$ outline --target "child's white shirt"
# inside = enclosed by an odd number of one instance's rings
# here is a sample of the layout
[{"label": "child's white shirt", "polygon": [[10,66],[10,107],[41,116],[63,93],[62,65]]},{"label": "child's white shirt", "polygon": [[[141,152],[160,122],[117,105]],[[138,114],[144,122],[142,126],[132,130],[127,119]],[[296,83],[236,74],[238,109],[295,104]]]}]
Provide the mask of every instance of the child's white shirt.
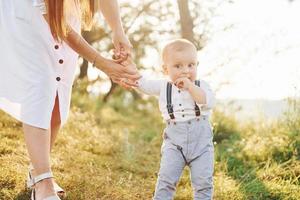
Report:
[{"label": "child's white shirt", "polygon": [[[187,90],[182,90],[178,88],[172,83],[172,102],[175,118],[174,120],[178,122],[181,121],[185,121],[196,118],[195,113],[195,102],[190,94]],[[168,81],[167,79],[153,80],[145,79],[147,78],[143,77],[138,80],[138,90],[146,94],[151,95],[157,96],[159,99],[159,108],[165,121],[170,119],[170,117],[167,110],[167,106],[166,91]],[[201,115],[210,116],[211,110],[215,104],[215,96],[211,88],[207,82],[200,80],[200,88],[205,92],[206,96],[206,104],[197,104],[201,111]]]}]

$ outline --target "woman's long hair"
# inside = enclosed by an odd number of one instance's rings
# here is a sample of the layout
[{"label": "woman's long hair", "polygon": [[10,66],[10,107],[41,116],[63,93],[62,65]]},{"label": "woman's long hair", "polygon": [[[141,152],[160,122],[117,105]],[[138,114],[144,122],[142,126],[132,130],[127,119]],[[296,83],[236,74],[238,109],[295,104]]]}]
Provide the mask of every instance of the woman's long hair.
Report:
[{"label": "woman's long hair", "polygon": [[[79,13],[79,17],[82,22],[84,30],[85,29],[89,29],[91,28],[94,15],[95,11],[95,4],[94,0],[47,0],[46,3],[48,18],[50,29],[53,36],[57,41],[61,41],[64,37],[65,38],[68,32],[69,25],[67,23],[67,15],[75,12]],[[72,9],[77,8],[76,11]]]}]

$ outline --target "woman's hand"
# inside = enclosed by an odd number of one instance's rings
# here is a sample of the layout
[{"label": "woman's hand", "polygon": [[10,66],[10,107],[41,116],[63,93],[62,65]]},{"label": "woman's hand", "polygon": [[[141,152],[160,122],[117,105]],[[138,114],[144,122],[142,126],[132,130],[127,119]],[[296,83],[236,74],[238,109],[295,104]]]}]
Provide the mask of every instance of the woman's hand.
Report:
[{"label": "woman's hand", "polygon": [[122,56],[126,61],[127,54],[131,53],[132,46],[130,42],[126,36],[122,23],[120,15],[118,0],[98,0],[100,4],[99,8],[111,29],[113,34],[112,37],[112,41],[116,50],[118,55],[117,57]]},{"label": "woman's hand", "polygon": [[[115,51],[114,49],[114,54],[113,56],[114,62],[118,63],[130,70],[135,71],[136,71],[138,75],[139,73],[137,69],[136,65],[133,61],[131,56],[129,55],[125,58],[127,59],[121,58],[122,57],[116,55]],[[132,80],[122,78],[118,83],[120,86],[126,89],[132,89],[133,82],[132,81]],[[137,87],[137,83],[136,84],[135,82],[134,87]],[[140,75],[139,79],[141,77]]]},{"label": "woman's hand", "polygon": [[[132,46],[130,42],[124,32],[124,31],[119,29],[119,31],[117,31],[113,32],[113,43],[115,47],[113,51],[113,56],[114,62],[118,63],[125,67],[126,68],[131,71],[135,71],[138,75],[139,73],[135,64],[132,59],[131,50],[132,52]],[[120,78],[117,82],[120,86],[126,89],[130,89],[133,87],[137,87],[136,80],[129,79],[125,78]],[[139,74],[139,78],[141,77]]]},{"label": "woman's hand", "polygon": [[127,57],[131,56],[132,48],[132,46],[129,40],[123,30],[117,30],[113,32],[112,40],[115,48],[114,52],[114,56],[122,60],[126,60],[127,58]]},{"label": "woman's hand", "polygon": [[[86,42],[83,37],[71,28],[67,36],[64,40],[70,47],[84,58],[95,65],[99,69],[105,73],[111,78],[113,82],[117,83],[126,88],[136,87],[137,86],[136,82],[140,77],[137,70],[135,66],[127,67],[118,63],[113,60],[107,59],[101,56],[91,45]],[[126,39],[122,39],[117,41],[126,41]],[[118,42],[118,44],[126,44],[123,42]],[[122,80],[126,80],[125,84]],[[120,62],[123,60],[121,58]]]},{"label": "woman's hand", "polygon": [[[131,67],[127,67],[115,62],[114,61],[114,60],[107,59],[100,56],[98,56],[96,60],[94,65],[106,74],[111,78],[113,82],[117,83],[126,88],[137,87],[137,85],[136,81],[141,77],[136,69]],[[128,80],[126,81],[123,80]]]}]

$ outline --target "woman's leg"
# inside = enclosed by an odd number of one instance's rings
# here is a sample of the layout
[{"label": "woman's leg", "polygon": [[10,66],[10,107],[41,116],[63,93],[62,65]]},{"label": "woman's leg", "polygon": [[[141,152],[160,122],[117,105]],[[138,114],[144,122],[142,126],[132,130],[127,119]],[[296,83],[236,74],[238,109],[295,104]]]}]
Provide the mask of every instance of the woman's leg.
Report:
[{"label": "woman's leg", "polygon": [[[32,175],[35,176],[36,176],[42,173],[46,172],[50,170],[50,157],[51,149],[53,148],[55,140],[60,128],[61,124],[60,114],[59,109],[59,101],[58,94],[55,99],[55,103],[53,109],[51,119],[51,126],[49,130],[46,130],[40,129],[39,132],[43,131],[48,132],[43,134],[46,135],[47,135],[47,139],[50,144],[48,145],[47,146],[47,150],[49,153],[47,160],[47,163],[44,163],[43,166],[48,166],[47,168],[43,167],[44,168],[43,172],[41,172],[37,170],[32,170]],[[28,142],[31,143],[32,140],[29,137],[27,144],[28,147],[30,144],[28,145]],[[35,169],[36,169],[35,165],[33,163],[34,162],[32,158],[31,161]],[[53,190],[52,191],[53,186],[49,187],[45,187],[47,188],[50,188],[51,193]],[[50,185],[54,184],[54,183],[53,179],[51,184],[47,183],[46,185]],[[25,126],[27,126],[28,125],[24,125],[24,129],[25,135],[27,131],[25,132]],[[49,182],[50,178],[49,180],[45,180],[44,182]],[[45,152],[43,152],[43,155],[45,155]],[[39,150],[38,151],[34,150],[32,150],[38,152]],[[28,127],[26,128],[27,130],[28,128]],[[41,146],[46,146],[44,145],[43,145]],[[41,160],[41,158],[38,159]]]},{"label": "woman's leg", "polygon": [[[25,140],[27,147],[30,159],[32,163],[35,170],[35,174],[38,175],[51,171],[50,162],[50,130],[47,130],[35,127],[25,124],[23,124],[23,128],[25,137]],[[45,179],[35,185],[36,193],[36,197],[37,199],[41,199],[55,194],[53,187],[53,183],[51,179]]]},{"label": "woman's leg", "polygon": [[[50,133],[50,153],[53,148],[54,144],[60,128],[61,126],[61,122],[59,108],[59,100],[57,95],[56,97],[54,107],[52,112],[51,121],[51,126],[49,131]],[[32,175],[36,175],[35,171],[33,168],[31,171],[34,174]]]},{"label": "woman's leg", "polygon": [[[51,134],[50,139],[50,153],[54,146],[54,145],[57,135],[59,132],[61,125],[60,113],[59,108],[59,99],[57,94],[55,101],[55,104],[52,113],[51,121],[51,125],[50,134]],[[65,197],[65,192],[60,186],[55,183],[55,187],[57,194],[61,197]]]},{"label": "woman's leg", "polygon": [[53,147],[58,133],[61,126],[60,112],[59,109],[59,99],[57,94],[55,101],[55,104],[52,112],[51,123],[51,132],[50,147],[50,151],[51,151]]}]

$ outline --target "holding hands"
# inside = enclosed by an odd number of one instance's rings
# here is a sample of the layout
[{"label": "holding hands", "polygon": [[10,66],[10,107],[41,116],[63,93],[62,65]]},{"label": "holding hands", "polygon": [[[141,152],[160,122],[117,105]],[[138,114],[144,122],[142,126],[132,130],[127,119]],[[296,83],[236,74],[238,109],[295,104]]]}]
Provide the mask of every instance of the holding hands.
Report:
[{"label": "holding hands", "polygon": [[130,42],[126,36],[124,32],[125,31],[121,31],[123,30],[119,31],[113,32],[112,42],[113,42],[115,48],[114,51],[114,57],[117,58],[124,60],[126,60],[128,56],[132,55],[131,54],[132,48],[132,46]]},{"label": "holding hands", "polygon": [[[125,89],[130,89],[133,87],[137,87],[137,83],[136,82],[140,77],[136,66],[133,62],[131,56],[132,46],[129,40],[123,30],[124,29],[120,29],[117,31],[113,32],[113,36],[112,40],[115,48],[113,57],[114,61],[115,62],[121,65],[122,65],[124,73],[118,76],[111,79]],[[133,75],[126,75],[126,73],[129,73]]]},{"label": "holding hands", "polygon": [[115,60],[107,59],[100,60],[100,59],[95,62],[95,66],[101,66],[101,68],[99,67],[103,72],[109,76],[112,80],[114,82],[121,85],[122,83],[122,79],[126,79],[131,80],[131,82],[126,84],[127,87],[131,87],[137,85],[135,84],[134,84],[136,80],[140,78],[140,75],[138,74],[136,69],[132,68],[125,68],[127,67],[115,62]]},{"label": "holding hands", "polygon": [[[135,65],[128,67],[120,64],[122,61],[127,59],[130,55],[131,44],[129,42],[125,34],[126,33],[119,33],[122,37],[113,41],[116,45],[117,59],[118,60],[108,59],[104,57],[97,51],[88,44],[82,37],[82,36],[72,29],[71,28],[65,40],[68,45],[75,51],[83,57],[92,63],[96,67],[102,71],[110,77],[112,81],[121,85],[121,84],[127,87],[131,87],[136,85],[135,83],[140,77],[136,68]],[[123,79],[127,79],[131,81],[125,84],[120,82]]]},{"label": "holding hands", "polygon": [[134,62],[133,61],[131,55],[131,51],[128,52],[128,50],[131,50],[131,46],[126,45],[126,47],[124,47],[123,42],[119,47],[119,49],[115,49],[114,52],[113,58],[115,62],[121,65],[128,71],[134,72],[136,73],[134,78],[126,77],[124,76],[119,79],[117,83],[122,87],[126,89],[130,89],[133,87],[137,87],[137,85],[136,81],[141,77]]},{"label": "holding hands", "polygon": [[94,65],[97,66],[101,66],[100,69],[110,77],[112,81],[118,84],[126,89],[130,89],[133,87],[137,87],[137,85],[136,81],[141,77],[137,70],[136,66],[133,62],[131,56],[131,45],[129,41],[126,36],[123,36],[123,39],[119,40],[114,40],[115,47],[114,52],[113,59],[95,59],[95,61]]}]

